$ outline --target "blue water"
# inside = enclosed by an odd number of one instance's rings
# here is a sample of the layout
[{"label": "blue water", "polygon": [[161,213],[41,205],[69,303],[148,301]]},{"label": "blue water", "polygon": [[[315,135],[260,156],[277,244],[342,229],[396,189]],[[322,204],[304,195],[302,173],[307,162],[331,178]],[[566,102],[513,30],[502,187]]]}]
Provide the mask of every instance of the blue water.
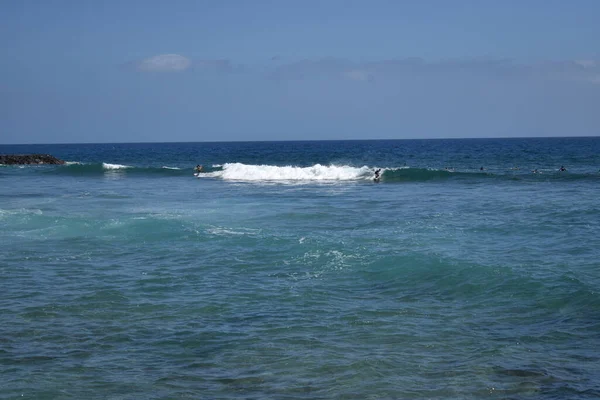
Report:
[{"label": "blue water", "polygon": [[[0,166],[0,398],[59,399],[482,399],[600,399],[600,138],[525,139],[41,145],[0,146],[0,153],[49,153],[70,162],[62,166]],[[376,168],[384,172],[378,184],[371,179]],[[198,178],[192,174],[196,163],[205,168]]]}]

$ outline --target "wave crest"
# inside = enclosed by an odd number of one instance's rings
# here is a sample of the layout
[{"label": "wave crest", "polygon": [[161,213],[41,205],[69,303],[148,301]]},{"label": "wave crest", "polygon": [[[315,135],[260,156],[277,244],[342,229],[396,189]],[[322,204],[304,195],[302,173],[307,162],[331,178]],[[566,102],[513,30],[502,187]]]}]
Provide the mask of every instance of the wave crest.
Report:
[{"label": "wave crest", "polygon": [[106,163],[102,163],[103,170],[104,169],[109,170],[113,170],[122,169],[131,168],[130,166],[117,164]]},{"label": "wave crest", "polygon": [[[498,179],[504,180],[545,181],[572,181],[585,180],[600,181],[600,172],[561,172],[548,169],[542,174],[533,174],[528,170],[517,171],[511,170],[498,170],[492,171],[439,169],[411,167],[379,167],[339,165],[326,165],[316,164],[304,167],[295,166],[260,165],[237,163],[207,165],[197,178],[212,178],[227,181],[272,182],[370,182],[374,177],[374,170],[381,168],[381,183],[389,183],[459,181],[477,181]],[[41,166],[31,169],[38,173],[56,175],[89,176],[139,176],[172,177],[195,176],[192,166],[188,168],[177,166],[134,166],[103,162],[99,163],[70,162],[65,165]],[[12,171],[10,166],[3,169],[2,176]],[[29,166],[14,166],[21,169]]]},{"label": "wave crest", "polygon": [[366,166],[358,167],[330,165],[328,166],[317,164],[308,167],[288,166],[260,165],[251,165],[240,163],[227,163],[223,165],[221,170],[208,173],[202,175],[209,177],[217,177],[225,180],[246,181],[346,181],[370,179],[373,175],[372,169]]}]

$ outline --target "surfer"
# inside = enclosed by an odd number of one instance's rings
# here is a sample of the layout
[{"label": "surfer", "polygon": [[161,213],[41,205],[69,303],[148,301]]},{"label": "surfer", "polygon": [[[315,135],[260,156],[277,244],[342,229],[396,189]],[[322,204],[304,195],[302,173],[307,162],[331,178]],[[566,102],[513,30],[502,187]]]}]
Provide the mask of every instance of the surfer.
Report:
[{"label": "surfer", "polygon": [[566,169],[563,165],[562,167],[561,165],[560,170],[562,172],[566,171]]},{"label": "surfer", "polygon": [[195,168],[195,172],[199,173],[203,171],[203,166],[201,165],[197,165]]},{"label": "surfer", "polygon": [[381,169],[378,169],[374,171],[374,181],[379,181],[380,179],[380,173]]}]

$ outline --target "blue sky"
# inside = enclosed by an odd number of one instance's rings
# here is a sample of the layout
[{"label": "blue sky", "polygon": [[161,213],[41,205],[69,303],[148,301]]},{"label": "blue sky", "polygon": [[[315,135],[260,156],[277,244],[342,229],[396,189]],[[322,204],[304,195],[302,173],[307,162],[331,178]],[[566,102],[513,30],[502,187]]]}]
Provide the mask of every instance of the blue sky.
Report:
[{"label": "blue sky", "polygon": [[0,143],[158,142],[171,141],[342,139],[549,136],[599,135],[600,131],[600,1],[463,1],[333,1],[88,1],[3,1],[0,6]]}]

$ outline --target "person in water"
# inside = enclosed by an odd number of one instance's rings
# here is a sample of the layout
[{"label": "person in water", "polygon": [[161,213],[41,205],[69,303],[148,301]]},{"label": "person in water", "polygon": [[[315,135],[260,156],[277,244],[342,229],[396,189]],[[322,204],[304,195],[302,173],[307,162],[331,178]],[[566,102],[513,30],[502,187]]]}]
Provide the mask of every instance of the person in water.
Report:
[{"label": "person in water", "polygon": [[195,167],[195,171],[198,172],[198,173],[203,171],[203,167],[202,165],[198,165]]},{"label": "person in water", "polygon": [[378,169],[374,171],[374,178],[375,180],[379,180],[380,178],[380,173],[381,169]]},{"label": "person in water", "polygon": [[566,171],[566,168],[563,166],[561,166],[560,169],[561,172]]}]

